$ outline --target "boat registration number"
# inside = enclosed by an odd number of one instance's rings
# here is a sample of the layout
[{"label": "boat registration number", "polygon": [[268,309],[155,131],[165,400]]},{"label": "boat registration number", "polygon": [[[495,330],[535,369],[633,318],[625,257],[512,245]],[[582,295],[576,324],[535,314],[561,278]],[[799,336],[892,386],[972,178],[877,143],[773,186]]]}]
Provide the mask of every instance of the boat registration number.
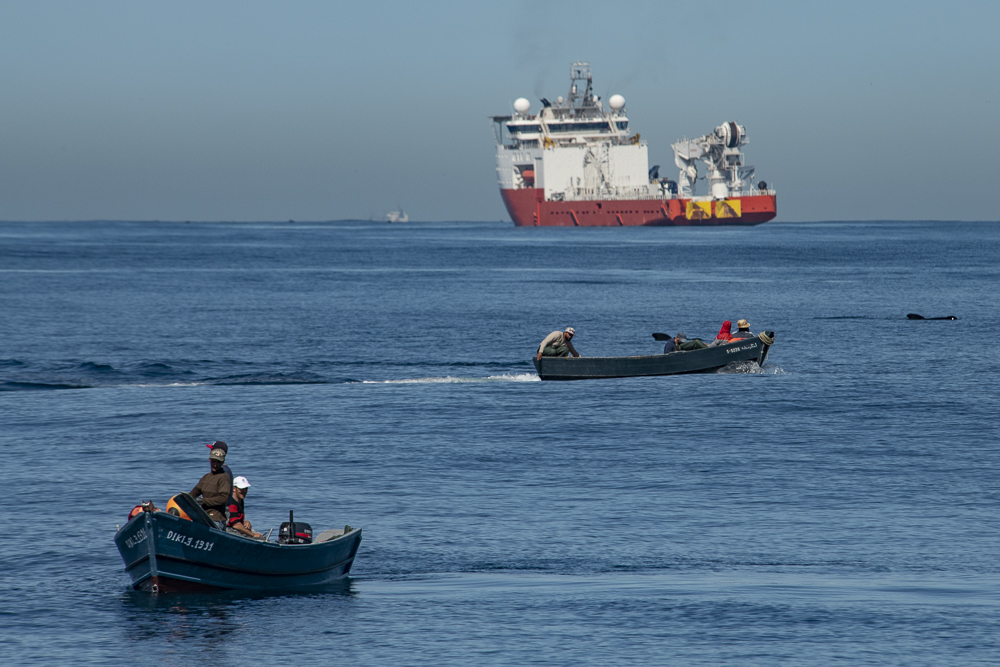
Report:
[{"label": "boat registration number", "polygon": [[747,350],[753,349],[756,345],[745,345],[737,348],[727,349],[727,354],[730,354]]},{"label": "boat registration number", "polygon": [[177,532],[169,531],[166,536],[167,540],[178,542],[185,546],[186,546],[207,551],[211,551],[213,548],[215,543],[204,540],[196,540],[190,536],[186,536]]},{"label": "boat registration number", "polygon": [[128,548],[132,548],[139,544],[143,542],[147,539],[147,534],[144,528],[140,528],[135,534],[125,539],[125,543]]}]

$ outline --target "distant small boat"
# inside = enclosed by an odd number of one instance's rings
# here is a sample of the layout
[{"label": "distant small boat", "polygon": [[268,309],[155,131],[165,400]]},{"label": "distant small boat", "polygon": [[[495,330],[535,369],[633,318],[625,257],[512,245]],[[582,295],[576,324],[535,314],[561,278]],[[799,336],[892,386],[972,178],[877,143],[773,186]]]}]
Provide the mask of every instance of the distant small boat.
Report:
[{"label": "distant small boat", "polygon": [[405,223],[409,221],[409,218],[407,213],[401,209],[396,211],[393,211],[387,214],[387,222],[392,223]]},{"label": "distant small boat", "polygon": [[[344,531],[323,531],[315,542],[304,544],[282,544],[249,538],[221,530],[189,494],[180,494],[174,498],[182,508],[182,515],[161,511],[141,511],[117,532],[115,540],[134,588],[154,593],[214,591],[230,589],[258,590],[279,589],[298,589],[325,585],[349,574],[361,541],[361,528]],[[305,524],[293,523],[296,528]]]},{"label": "distant small boat", "polygon": [[743,339],[729,344],[692,351],[681,351],[664,354],[623,357],[544,357],[532,360],[541,380],[573,380],[652,376],[712,372],[735,362],[753,361],[763,366],[774,337],[774,331],[768,331],[753,338]]}]

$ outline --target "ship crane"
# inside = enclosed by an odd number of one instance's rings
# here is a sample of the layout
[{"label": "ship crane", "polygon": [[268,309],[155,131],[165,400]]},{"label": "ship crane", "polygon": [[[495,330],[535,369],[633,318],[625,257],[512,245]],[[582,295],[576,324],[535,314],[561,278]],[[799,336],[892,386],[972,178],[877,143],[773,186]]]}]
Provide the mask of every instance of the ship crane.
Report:
[{"label": "ship crane", "polygon": [[675,163],[680,171],[678,181],[680,197],[690,197],[695,195],[695,183],[698,178],[697,160],[704,162],[707,167],[706,179],[710,182],[710,195],[715,199],[725,199],[738,194],[743,190],[744,183],[752,180],[755,170],[753,166],[743,166],[743,156],[740,147],[748,143],[745,128],[735,122],[728,122],[719,126],[711,133],[695,139],[687,139],[673,144]]}]

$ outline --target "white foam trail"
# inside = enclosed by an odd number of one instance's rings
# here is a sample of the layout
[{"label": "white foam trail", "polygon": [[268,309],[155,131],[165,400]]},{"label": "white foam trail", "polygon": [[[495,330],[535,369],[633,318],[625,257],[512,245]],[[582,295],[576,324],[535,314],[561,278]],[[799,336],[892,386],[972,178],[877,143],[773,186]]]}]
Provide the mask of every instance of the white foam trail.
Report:
[{"label": "white foam trail", "polygon": [[211,384],[208,382],[174,382],[170,383],[144,383],[134,384],[112,385],[107,386],[112,387],[127,388],[132,387],[142,388],[159,387],[182,387],[205,386]]},{"label": "white foam trail", "polygon": [[532,373],[521,373],[519,374],[504,374],[496,376],[488,376],[487,380],[491,381],[528,382],[541,381],[540,377],[536,374]]},{"label": "white foam trail", "polygon": [[445,376],[443,377],[430,377],[376,381],[362,381],[363,384],[412,384],[435,383],[471,383],[494,382],[527,382],[540,381],[540,379],[536,374],[528,373],[522,373],[518,374],[505,374],[478,378]]},{"label": "white foam trail", "polygon": [[755,361],[744,361],[740,362],[733,362],[715,372],[722,374],[750,374],[773,375],[784,375],[788,373],[779,366],[771,364],[765,363],[764,367],[759,366]]}]

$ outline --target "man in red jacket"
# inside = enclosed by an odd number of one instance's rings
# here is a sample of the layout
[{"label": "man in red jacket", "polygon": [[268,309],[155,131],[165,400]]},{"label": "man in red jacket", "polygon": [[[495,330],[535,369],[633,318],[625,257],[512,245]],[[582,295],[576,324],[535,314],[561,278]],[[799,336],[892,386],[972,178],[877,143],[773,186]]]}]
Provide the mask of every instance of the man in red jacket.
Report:
[{"label": "man in red jacket", "polygon": [[232,498],[229,505],[229,514],[228,527],[243,535],[259,539],[264,536],[260,533],[253,531],[252,526],[245,516],[244,500],[251,485],[245,476],[239,476],[234,479],[232,494]]}]

